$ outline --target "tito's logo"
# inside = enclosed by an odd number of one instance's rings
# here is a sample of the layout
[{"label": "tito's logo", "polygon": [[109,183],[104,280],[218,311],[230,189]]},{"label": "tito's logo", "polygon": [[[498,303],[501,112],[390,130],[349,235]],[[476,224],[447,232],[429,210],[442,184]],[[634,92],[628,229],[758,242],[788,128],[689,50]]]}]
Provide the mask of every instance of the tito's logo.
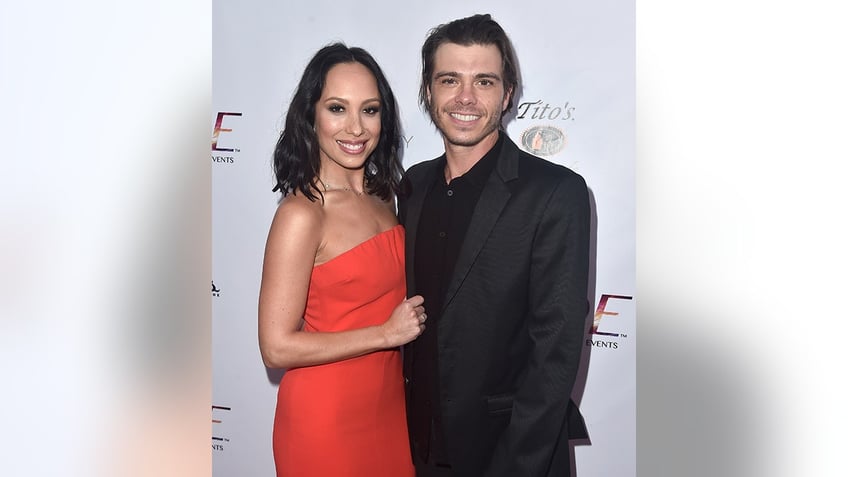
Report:
[{"label": "tito's logo", "polygon": [[550,156],[558,153],[566,146],[566,136],[560,129],[550,126],[534,126],[524,131],[521,136],[520,141],[526,151],[541,156]]}]

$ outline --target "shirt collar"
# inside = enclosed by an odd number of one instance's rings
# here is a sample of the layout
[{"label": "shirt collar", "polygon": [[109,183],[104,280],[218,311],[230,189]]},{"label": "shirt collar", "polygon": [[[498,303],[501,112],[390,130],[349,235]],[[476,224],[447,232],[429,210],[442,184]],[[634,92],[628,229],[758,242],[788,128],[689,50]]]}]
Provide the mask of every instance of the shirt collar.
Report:
[{"label": "shirt collar", "polygon": [[[498,139],[491,149],[464,174],[460,177],[476,188],[481,188],[484,186],[496,164],[501,151],[504,140],[504,135],[503,131],[498,131]],[[441,156],[438,170],[443,170],[446,165],[446,155]],[[438,182],[445,184],[444,174],[438,174]]]}]

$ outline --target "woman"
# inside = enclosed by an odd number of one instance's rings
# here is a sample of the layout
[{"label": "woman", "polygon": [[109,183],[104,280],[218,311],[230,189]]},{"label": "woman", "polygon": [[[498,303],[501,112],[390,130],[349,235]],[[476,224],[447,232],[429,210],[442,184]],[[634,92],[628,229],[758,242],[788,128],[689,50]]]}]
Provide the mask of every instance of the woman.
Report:
[{"label": "woman", "polygon": [[277,476],[318,477],[413,477],[409,448],[399,347],[421,335],[426,317],[420,295],[405,300],[404,231],[396,220],[394,196],[401,175],[399,121],[395,98],[379,66],[365,50],[336,43],[320,49],[307,66],[294,95],[274,155],[274,169],[283,198],[274,217],[267,240],[259,302],[259,344],[266,367],[287,369],[279,386],[273,440]]}]

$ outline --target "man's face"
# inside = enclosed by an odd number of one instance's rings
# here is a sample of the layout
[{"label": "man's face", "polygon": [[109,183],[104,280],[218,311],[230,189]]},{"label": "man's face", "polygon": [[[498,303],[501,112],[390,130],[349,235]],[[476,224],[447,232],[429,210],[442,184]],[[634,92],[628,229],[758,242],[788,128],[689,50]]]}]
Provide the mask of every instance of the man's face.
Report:
[{"label": "man's face", "polygon": [[446,146],[456,146],[473,147],[486,140],[493,143],[496,139],[503,111],[506,107],[511,91],[504,91],[501,54],[495,45],[476,45],[464,46],[452,43],[445,43],[438,47],[434,55],[434,65],[428,97],[433,122],[445,138]]}]

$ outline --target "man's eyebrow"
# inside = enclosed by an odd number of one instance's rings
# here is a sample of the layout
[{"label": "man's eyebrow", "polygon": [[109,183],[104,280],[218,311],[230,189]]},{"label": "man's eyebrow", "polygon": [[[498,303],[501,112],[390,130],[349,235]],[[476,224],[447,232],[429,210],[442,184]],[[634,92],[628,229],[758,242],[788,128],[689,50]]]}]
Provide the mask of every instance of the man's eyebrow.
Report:
[{"label": "man's eyebrow", "polygon": [[475,74],[475,79],[494,79],[500,81],[501,79],[500,75],[499,75],[495,73],[480,73],[476,75]]},{"label": "man's eyebrow", "polygon": [[[494,79],[500,81],[503,79],[498,74],[489,72],[490,73],[478,73],[474,75],[474,79]],[[443,71],[435,73],[434,77],[439,78],[448,76],[453,77],[458,77],[462,76],[458,72],[452,71]]]}]

